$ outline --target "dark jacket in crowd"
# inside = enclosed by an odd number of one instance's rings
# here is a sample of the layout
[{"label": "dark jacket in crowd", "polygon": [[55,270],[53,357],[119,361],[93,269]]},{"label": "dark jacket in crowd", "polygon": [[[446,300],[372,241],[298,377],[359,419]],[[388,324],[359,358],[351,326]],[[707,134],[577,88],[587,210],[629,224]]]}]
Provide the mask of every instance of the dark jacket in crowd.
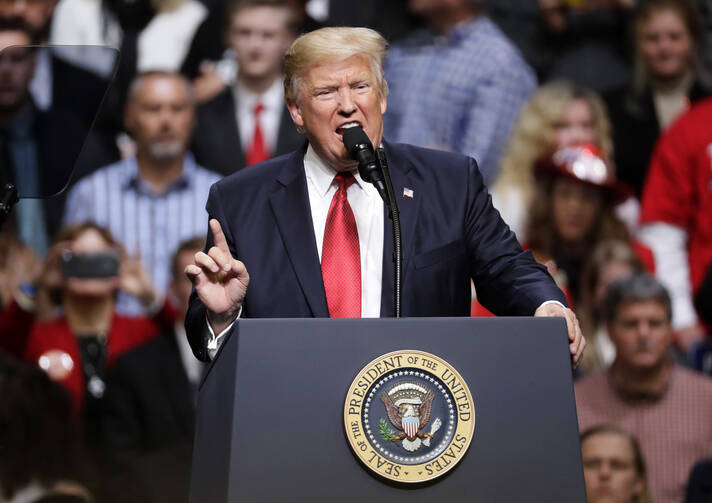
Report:
[{"label": "dark jacket in crowd", "polygon": [[187,501],[197,388],[190,383],[185,372],[174,333],[170,330],[156,339],[121,356],[109,375],[105,400],[105,436],[108,452],[112,453],[113,479],[111,485],[117,501],[157,502],[168,501],[174,502]]},{"label": "dark jacket in crowd", "polygon": [[[654,104],[652,90],[647,86],[640,95],[634,95],[628,86],[611,92],[604,96],[606,101],[612,126],[612,133],[614,144],[614,153],[617,177],[634,189],[636,195],[640,197],[653,150],[661,131]],[[688,97],[692,103],[710,95],[712,91],[699,82],[695,82],[688,93]]]},{"label": "dark jacket in crowd", "polygon": [[[236,117],[236,106],[232,89],[225,89],[213,99],[198,108],[197,117],[197,122],[193,138],[192,151],[198,164],[210,170],[225,176],[245,167],[245,153],[242,148],[238,123]],[[285,105],[280,123],[276,149],[272,154],[273,157],[292,152],[301,146],[305,140],[304,135],[298,133]]]}]

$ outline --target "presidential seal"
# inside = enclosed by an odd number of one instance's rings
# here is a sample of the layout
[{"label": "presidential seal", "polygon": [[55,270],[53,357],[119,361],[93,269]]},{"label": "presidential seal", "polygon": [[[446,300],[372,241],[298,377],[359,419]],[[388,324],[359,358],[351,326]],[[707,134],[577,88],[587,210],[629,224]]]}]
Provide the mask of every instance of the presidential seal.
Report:
[{"label": "presidential seal", "polygon": [[399,482],[416,483],[437,478],[451,469],[462,459],[473,437],[475,424],[475,409],[472,397],[467,385],[458,372],[449,364],[435,355],[415,350],[403,350],[387,354],[373,360],[360,371],[349,388],[344,407],[344,424],[348,440],[355,453],[368,468],[386,478]]}]

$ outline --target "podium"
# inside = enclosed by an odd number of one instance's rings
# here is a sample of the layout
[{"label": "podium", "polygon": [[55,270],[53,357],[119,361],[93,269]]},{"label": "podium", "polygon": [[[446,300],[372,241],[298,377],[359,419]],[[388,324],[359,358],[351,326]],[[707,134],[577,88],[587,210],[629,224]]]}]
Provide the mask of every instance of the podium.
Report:
[{"label": "podium", "polygon": [[[585,493],[566,326],[562,318],[408,318],[400,319],[240,319],[208,370],[199,394],[190,496],[190,502],[337,501],[341,503],[374,501],[443,502],[584,502]],[[353,452],[343,425],[346,394],[358,373],[373,359],[396,350],[418,350],[436,355],[455,367],[469,387],[473,399],[476,424],[469,448],[455,468],[435,480],[411,484],[397,483],[373,473]]]}]

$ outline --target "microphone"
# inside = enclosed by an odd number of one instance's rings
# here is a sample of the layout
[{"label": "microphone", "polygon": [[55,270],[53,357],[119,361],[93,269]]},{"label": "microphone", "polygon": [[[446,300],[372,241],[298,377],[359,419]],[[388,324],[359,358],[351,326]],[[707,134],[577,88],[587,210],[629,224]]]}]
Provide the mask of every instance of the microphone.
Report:
[{"label": "microphone", "polygon": [[358,168],[361,178],[365,181],[374,184],[384,202],[390,206],[383,173],[377,161],[372,144],[365,132],[360,126],[356,126],[346,129],[343,135],[343,142],[349,154],[352,159],[358,161]]}]

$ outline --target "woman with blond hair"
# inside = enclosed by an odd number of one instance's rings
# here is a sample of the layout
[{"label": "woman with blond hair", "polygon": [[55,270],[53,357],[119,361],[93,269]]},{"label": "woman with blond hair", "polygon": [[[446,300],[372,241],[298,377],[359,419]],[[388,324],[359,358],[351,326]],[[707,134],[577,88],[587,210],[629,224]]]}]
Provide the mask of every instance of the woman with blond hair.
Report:
[{"label": "woman with blond hair", "polygon": [[493,202],[506,222],[517,235],[520,242],[526,241],[525,230],[525,216],[535,193],[534,164],[543,156],[565,146],[578,143],[595,143],[605,157],[612,155],[609,121],[602,100],[593,92],[565,81],[556,81],[541,86],[524,106],[511,136],[500,166],[500,172],[492,187]]}]

